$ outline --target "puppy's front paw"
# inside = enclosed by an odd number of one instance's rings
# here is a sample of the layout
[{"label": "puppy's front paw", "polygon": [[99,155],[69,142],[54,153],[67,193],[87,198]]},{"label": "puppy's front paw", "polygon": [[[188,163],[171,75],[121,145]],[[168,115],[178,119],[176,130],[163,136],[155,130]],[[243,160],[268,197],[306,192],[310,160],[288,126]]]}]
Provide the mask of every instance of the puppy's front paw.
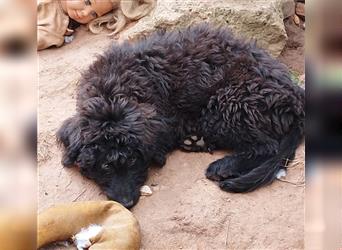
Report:
[{"label": "puppy's front paw", "polygon": [[203,137],[199,137],[195,135],[191,135],[191,136],[186,137],[180,145],[180,147],[184,150],[192,152],[200,152],[207,151],[207,148],[204,141]]}]

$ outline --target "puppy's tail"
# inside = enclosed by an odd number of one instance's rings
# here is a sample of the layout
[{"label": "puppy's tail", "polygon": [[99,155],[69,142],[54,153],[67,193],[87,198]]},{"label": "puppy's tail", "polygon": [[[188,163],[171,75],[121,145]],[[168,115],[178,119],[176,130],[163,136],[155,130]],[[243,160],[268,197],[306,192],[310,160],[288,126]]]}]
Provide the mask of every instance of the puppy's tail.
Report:
[{"label": "puppy's tail", "polygon": [[303,137],[303,134],[300,129],[295,129],[297,130],[293,130],[282,139],[280,143],[278,154],[275,155],[261,163],[261,164],[246,174],[239,177],[222,181],[219,184],[222,189],[226,191],[239,193],[252,191],[256,189],[261,186],[271,183],[275,178],[280,169],[285,167],[289,161],[294,159],[296,149],[300,143]]}]

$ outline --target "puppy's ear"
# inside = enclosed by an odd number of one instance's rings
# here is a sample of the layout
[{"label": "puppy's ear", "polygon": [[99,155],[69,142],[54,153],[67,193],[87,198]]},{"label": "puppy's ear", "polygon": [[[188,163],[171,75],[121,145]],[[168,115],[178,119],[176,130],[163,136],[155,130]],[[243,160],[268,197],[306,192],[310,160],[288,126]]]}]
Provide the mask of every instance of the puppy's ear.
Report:
[{"label": "puppy's ear", "polygon": [[156,139],[157,133],[155,132],[160,131],[158,132],[167,130],[164,127],[166,126],[162,118],[157,112],[154,106],[150,104],[146,103],[143,103],[139,104],[139,112],[144,120],[145,125],[142,131],[143,138],[143,142],[150,144],[154,144]]},{"label": "puppy's ear", "polygon": [[73,166],[79,154],[80,149],[82,145],[81,134],[81,128],[79,120],[79,117],[75,116],[64,121],[62,125],[59,130],[58,130],[56,135],[58,143],[63,146],[63,151],[62,164],[65,166]]},{"label": "puppy's ear", "polygon": [[[112,99],[105,99],[102,97],[94,97],[89,99],[80,107],[79,112],[81,115],[87,118],[92,129],[92,138],[105,138],[108,140],[113,140],[119,143],[130,143],[134,141],[138,143],[153,144],[156,136],[156,132],[160,130],[163,125],[153,105],[146,103],[138,103],[136,100],[122,96],[117,96]],[[84,140],[88,140],[86,134]]]}]

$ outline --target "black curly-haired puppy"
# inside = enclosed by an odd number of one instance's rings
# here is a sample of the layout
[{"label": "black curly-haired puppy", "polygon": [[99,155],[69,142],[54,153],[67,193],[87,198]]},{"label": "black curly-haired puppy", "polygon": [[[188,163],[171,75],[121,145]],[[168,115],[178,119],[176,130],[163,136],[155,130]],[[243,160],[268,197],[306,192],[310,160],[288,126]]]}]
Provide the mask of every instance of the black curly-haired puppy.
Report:
[{"label": "black curly-haired puppy", "polygon": [[254,44],[236,38],[227,29],[214,27],[208,24],[201,24],[180,31],[158,32],[133,44],[127,42],[120,45],[114,45],[96,60],[83,75],[77,93],[77,114],[66,120],[57,133],[58,140],[64,147],[63,166],[78,165],[82,174],[98,183],[109,198],[117,201],[130,208],[139,200],[139,190],[147,178],[148,167],[153,163],[164,166],[168,152],[178,148],[193,151],[211,151],[217,149],[233,148],[235,153],[211,163],[206,172],[208,178],[219,182],[219,186],[224,190],[234,192],[244,192],[251,191],[274,180],[278,171],[294,157],[295,151],[303,136],[304,124],[304,91],[292,82],[287,68]]}]

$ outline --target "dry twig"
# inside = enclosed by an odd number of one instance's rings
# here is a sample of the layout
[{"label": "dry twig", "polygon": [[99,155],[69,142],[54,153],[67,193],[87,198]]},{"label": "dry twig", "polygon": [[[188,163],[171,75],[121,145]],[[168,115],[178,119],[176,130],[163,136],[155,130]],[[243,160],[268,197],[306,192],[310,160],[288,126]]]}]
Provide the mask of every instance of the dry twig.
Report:
[{"label": "dry twig", "polygon": [[86,189],[84,190],[74,199],[73,198],[73,202],[77,201],[86,191]]}]

